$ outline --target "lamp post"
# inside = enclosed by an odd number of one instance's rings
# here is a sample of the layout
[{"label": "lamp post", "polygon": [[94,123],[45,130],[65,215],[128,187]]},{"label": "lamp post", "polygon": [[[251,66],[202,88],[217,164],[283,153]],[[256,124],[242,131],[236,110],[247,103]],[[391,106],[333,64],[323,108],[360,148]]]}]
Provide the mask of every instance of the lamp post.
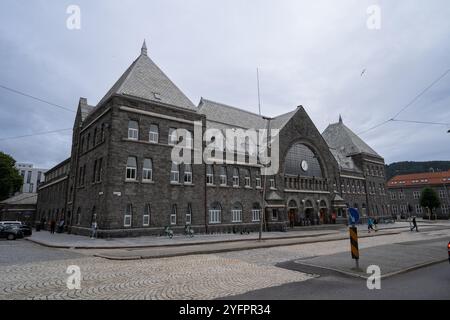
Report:
[{"label": "lamp post", "polygon": [[[265,163],[263,167],[264,167],[264,181],[262,197],[262,210],[260,216],[260,221],[259,236],[258,241],[262,241],[263,224],[263,220],[265,216],[266,207],[265,202],[266,191],[267,183],[267,173],[265,169],[267,168],[268,164]],[[270,138],[269,138],[270,122],[271,118],[265,117],[262,118],[267,121],[267,135],[266,144],[267,156],[269,156],[269,146],[270,144],[269,139],[271,140],[271,135]]]}]

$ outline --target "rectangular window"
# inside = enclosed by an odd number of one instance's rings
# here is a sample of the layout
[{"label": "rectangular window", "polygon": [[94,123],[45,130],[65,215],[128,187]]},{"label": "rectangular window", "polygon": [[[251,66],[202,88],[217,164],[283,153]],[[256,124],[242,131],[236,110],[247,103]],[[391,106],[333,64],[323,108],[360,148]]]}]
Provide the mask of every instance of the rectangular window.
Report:
[{"label": "rectangular window", "polygon": [[232,222],[242,222],[242,210],[232,210]]},{"label": "rectangular window", "polygon": [[176,225],[177,223],[177,209],[175,204],[172,208],[172,211],[170,217],[170,224],[172,225]]},{"label": "rectangular window", "polygon": [[132,217],[132,205],[130,204],[129,203],[126,207],[126,209],[124,217],[124,227],[131,227]]},{"label": "rectangular window", "polygon": [[420,192],[418,191],[414,191],[413,194],[414,199],[419,199],[420,197]]},{"label": "rectangular window", "polygon": [[129,121],[128,130],[128,139],[133,140],[138,140],[139,138],[139,126],[137,121]]},{"label": "rectangular window", "polygon": [[27,184],[30,184],[31,183],[32,171],[28,171],[27,176]]},{"label": "rectangular window", "polygon": [[276,221],[277,219],[278,221],[278,211],[277,209],[273,209],[272,212],[272,220]]},{"label": "rectangular window", "polygon": [[193,176],[192,171],[192,166],[190,165],[185,165],[184,174],[184,183],[187,184],[192,184],[192,180]]},{"label": "rectangular window", "polygon": [[249,176],[246,176],[245,179],[245,186],[247,187],[251,187],[251,180]]},{"label": "rectangular window", "polygon": [[147,204],[145,207],[145,209],[143,217],[143,225],[144,227],[148,227],[150,224],[150,204]]},{"label": "rectangular window", "polygon": [[420,205],[416,205],[416,213],[418,214],[422,214],[423,212],[423,210],[421,206]]},{"label": "rectangular window", "polygon": [[261,210],[257,209],[253,209],[252,212],[252,221],[255,222],[259,222],[260,220]]},{"label": "rectangular window", "polygon": [[209,223],[214,224],[220,223],[221,221],[221,216],[220,218],[221,212],[221,210],[209,210]]},{"label": "rectangular window", "polygon": [[153,180],[152,171],[152,162],[150,159],[146,159],[144,160],[143,169],[143,176],[142,178],[144,182],[150,182]]},{"label": "rectangular window", "polygon": [[270,185],[271,190],[272,189],[276,189],[275,179],[273,178],[272,177],[269,181]]},{"label": "rectangular window", "polygon": [[443,204],[441,208],[442,209],[442,213],[444,214],[448,214],[449,212],[449,208],[447,204]]},{"label": "rectangular window", "polygon": [[207,179],[207,184],[209,185],[213,185],[214,183],[214,178],[213,174],[207,174],[206,181]]},{"label": "rectangular window", "polygon": [[439,190],[439,196],[441,199],[445,199],[445,190]]},{"label": "rectangular window", "polygon": [[149,142],[154,143],[159,143],[159,129],[157,125],[150,125],[149,136]]},{"label": "rectangular window", "polygon": [[170,177],[171,184],[172,183],[179,183],[179,166],[177,164],[173,163],[172,164],[171,172]]},{"label": "rectangular window", "polygon": [[137,161],[135,157],[128,157],[126,171],[126,180],[135,181],[137,178]]},{"label": "rectangular window", "polygon": [[261,179],[262,178],[258,177],[256,179],[256,188],[259,188],[257,189],[261,188]]},{"label": "rectangular window", "polygon": [[192,222],[192,208],[191,204],[188,204],[188,208],[186,214],[186,225],[190,225]]},{"label": "rectangular window", "polygon": [[239,176],[233,176],[233,187],[239,187]]},{"label": "rectangular window", "polygon": [[227,176],[225,175],[221,175],[220,178],[220,182],[221,186],[226,186],[227,184]]},{"label": "rectangular window", "polygon": [[174,145],[177,144],[178,140],[177,133],[175,128],[169,128],[168,144],[170,145]]}]

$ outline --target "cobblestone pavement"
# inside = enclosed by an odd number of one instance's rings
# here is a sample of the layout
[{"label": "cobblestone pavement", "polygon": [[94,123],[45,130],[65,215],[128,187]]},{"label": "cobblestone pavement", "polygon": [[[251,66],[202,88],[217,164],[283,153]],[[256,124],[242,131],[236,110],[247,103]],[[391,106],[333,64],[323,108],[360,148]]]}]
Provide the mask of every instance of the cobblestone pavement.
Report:
[{"label": "cobblestone pavement", "polygon": [[[128,261],[110,261],[99,258],[88,257],[80,259],[34,263],[30,264],[0,267],[0,299],[210,299],[243,293],[251,290],[281,285],[286,283],[304,281],[312,277],[305,274],[286,270],[271,266],[260,266],[244,262],[236,259],[219,257],[214,255],[199,255],[152,260]],[[65,272],[68,265],[79,265],[82,275],[81,290],[68,290],[66,286],[66,280],[68,276]]]},{"label": "cobblestone pavement", "polygon": [[[35,250],[49,254],[48,261],[32,261],[26,260],[20,263],[16,260],[6,263],[0,264],[0,299],[211,299],[241,294],[250,291],[296,282],[305,281],[315,276],[276,267],[277,263],[314,256],[346,251],[349,245],[348,241],[329,242],[233,252],[218,254],[188,256],[145,260],[123,261],[113,261],[87,256],[80,256],[78,251],[46,248],[42,251],[42,247],[32,244],[33,247],[26,250]],[[361,248],[391,243],[429,239],[446,235],[450,236],[450,229],[417,233],[403,233],[389,236],[361,239]],[[82,271],[81,290],[68,290],[66,286],[67,277],[66,270],[69,265],[78,265]],[[23,246],[25,242],[19,241],[0,245],[1,255],[13,254],[26,251],[15,250],[15,246]]]}]

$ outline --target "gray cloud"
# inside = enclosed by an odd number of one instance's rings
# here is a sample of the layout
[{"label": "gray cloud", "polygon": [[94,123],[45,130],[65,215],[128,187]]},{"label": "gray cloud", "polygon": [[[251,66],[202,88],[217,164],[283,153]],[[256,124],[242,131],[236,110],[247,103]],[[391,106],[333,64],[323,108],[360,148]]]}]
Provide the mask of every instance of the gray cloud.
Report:
[{"label": "gray cloud", "polygon": [[[450,66],[448,55],[450,47],[450,8],[446,0],[423,1],[413,0],[390,1],[362,0],[274,1],[199,1],[120,1],[116,0],[90,1],[19,1],[5,0],[0,15],[0,83],[75,109],[80,96],[87,97],[91,104],[96,104],[138,54],[142,40],[146,37],[150,56],[196,104],[201,96],[257,112],[256,67],[260,67],[263,113],[271,116],[289,111],[302,104],[321,131],[342,114],[346,124],[357,133],[391,117]],[[400,123],[390,123],[361,136],[388,161],[449,159],[447,127]],[[72,127],[74,115],[0,89],[0,138]],[[71,133],[54,134],[0,142],[0,149],[13,155],[17,160],[31,162],[47,168],[69,156]],[[450,122],[450,75],[443,79],[398,118],[427,121]],[[66,7],[74,2],[81,7],[82,27],[78,32],[66,29]],[[373,4],[381,6],[382,28],[377,31],[366,29],[367,7]],[[366,72],[361,78],[363,68]]]}]

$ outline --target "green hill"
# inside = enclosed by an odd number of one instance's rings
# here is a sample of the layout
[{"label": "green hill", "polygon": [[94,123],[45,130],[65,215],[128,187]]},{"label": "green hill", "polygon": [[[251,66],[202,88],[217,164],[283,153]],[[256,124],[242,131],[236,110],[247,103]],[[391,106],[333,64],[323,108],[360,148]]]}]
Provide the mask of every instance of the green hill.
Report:
[{"label": "green hill", "polygon": [[386,166],[386,174],[388,180],[397,175],[407,174],[414,173],[418,173],[446,171],[450,170],[450,161],[436,161],[418,162],[407,161],[403,162],[397,162]]}]

